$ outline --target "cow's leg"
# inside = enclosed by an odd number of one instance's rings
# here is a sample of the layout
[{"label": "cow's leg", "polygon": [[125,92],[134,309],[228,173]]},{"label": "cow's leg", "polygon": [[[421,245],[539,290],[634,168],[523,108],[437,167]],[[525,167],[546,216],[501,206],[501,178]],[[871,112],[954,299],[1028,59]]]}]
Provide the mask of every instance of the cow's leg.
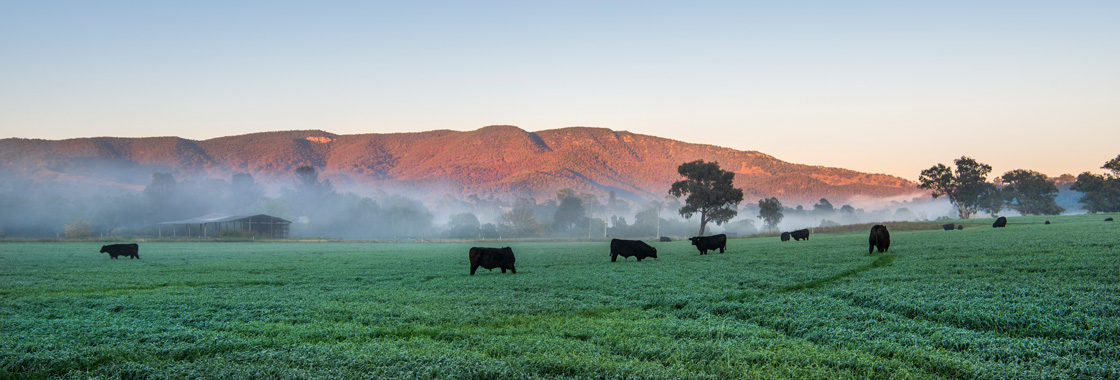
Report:
[{"label": "cow's leg", "polygon": [[512,274],[516,274],[516,271],[514,266],[512,265],[511,264],[509,268]]},{"label": "cow's leg", "polygon": [[478,267],[478,265],[472,265],[470,271],[470,275],[475,275],[475,273]]},{"label": "cow's leg", "polygon": [[616,253],[612,253],[610,254],[611,258],[611,262],[616,262],[616,260],[618,255]]},{"label": "cow's leg", "polygon": [[724,253],[725,252],[725,248],[726,247],[722,246],[720,248],[720,253]]},{"label": "cow's leg", "polygon": [[502,273],[506,273],[506,269],[507,271],[506,267],[501,267],[501,271]]},{"label": "cow's leg", "polygon": [[643,256],[639,256],[641,255],[637,256],[636,257],[637,261],[639,261],[640,262],[643,258]]}]

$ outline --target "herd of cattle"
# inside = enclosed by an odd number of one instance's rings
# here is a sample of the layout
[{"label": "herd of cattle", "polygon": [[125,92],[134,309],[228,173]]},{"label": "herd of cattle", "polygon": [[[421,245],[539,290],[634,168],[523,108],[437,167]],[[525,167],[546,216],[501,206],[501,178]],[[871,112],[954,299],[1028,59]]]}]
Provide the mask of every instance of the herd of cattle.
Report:
[{"label": "herd of cattle", "polygon": [[[516,274],[515,263],[516,259],[512,249],[508,247],[499,248],[471,247],[468,253],[470,264],[470,275],[474,275],[479,267],[489,270],[500,268],[503,273],[509,272]],[[614,263],[619,255],[625,259],[634,256],[638,262],[647,257],[658,258],[656,249],[643,241],[635,240],[612,239],[610,243],[610,258]],[[689,237],[691,244],[695,246],[701,255],[717,250],[721,253],[726,251],[727,237],[724,233],[718,235]],[[890,234],[885,225],[873,225],[869,235],[869,254],[873,254],[876,249],[881,253],[888,252],[890,244]],[[137,243],[103,245],[99,253],[108,253],[112,259],[124,256],[139,260]],[[810,232],[807,228],[783,233],[779,237],[784,243],[792,237],[795,241],[808,240]],[[999,217],[993,224],[993,228],[1005,227],[1008,223],[1006,217]],[[962,230],[964,225],[942,224],[943,230]],[[659,241],[664,242],[671,241],[670,237],[660,237]],[[1110,216],[1104,221],[1114,221]],[[1051,224],[1047,219],[1044,224]]]}]

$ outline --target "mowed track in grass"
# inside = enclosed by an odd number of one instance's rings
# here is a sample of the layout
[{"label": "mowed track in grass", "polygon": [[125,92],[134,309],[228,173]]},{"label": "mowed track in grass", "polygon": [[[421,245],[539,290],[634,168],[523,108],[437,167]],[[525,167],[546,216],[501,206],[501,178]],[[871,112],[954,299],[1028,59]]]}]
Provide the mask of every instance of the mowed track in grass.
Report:
[{"label": "mowed track in grass", "polygon": [[[1011,218],[1007,228],[994,229],[982,219],[962,231],[893,231],[890,254],[867,255],[867,232],[816,234],[808,241],[782,243],[777,237],[728,240],[729,253],[700,255],[687,242],[655,243],[660,259],[610,261],[607,242],[411,243],[141,243],[140,260],[111,259],[97,252],[101,243],[0,243],[0,378],[390,378],[523,379],[604,378],[637,379],[818,378],[981,379],[1120,378],[1120,225],[1103,222],[1104,214],[1044,218]],[[474,246],[512,246],[517,256],[517,275],[483,270],[470,277],[467,249]]]}]

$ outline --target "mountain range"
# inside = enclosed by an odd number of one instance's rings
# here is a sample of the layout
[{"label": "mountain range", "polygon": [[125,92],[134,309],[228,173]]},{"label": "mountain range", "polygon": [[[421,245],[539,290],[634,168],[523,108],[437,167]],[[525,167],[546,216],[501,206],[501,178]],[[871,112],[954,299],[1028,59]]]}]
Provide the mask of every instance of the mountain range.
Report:
[{"label": "mountain range", "polygon": [[34,183],[67,184],[76,189],[141,190],[150,182],[151,172],[171,172],[182,178],[227,178],[235,172],[249,173],[261,183],[285,184],[294,181],[294,169],[310,165],[340,190],[386,189],[419,198],[475,194],[480,196],[552,198],[561,187],[603,196],[612,191],[621,197],[638,201],[664,198],[671,184],[681,179],[676,168],[682,163],[700,159],[718,162],[723,169],[735,172],[735,185],[743,190],[747,204],[772,195],[786,204],[812,204],[824,197],[837,204],[855,199],[903,197],[922,193],[912,181],[890,175],[863,173],[845,169],[789,163],[756,151],[743,151],[601,128],[575,127],[529,132],[514,126],[490,126],[472,131],[437,130],[428,132],[339,135],[317,130],[267,132],[200,140],[171,137],[122,138],[103,137],[50,140],[9,138],[0,140],[0,171]]}]

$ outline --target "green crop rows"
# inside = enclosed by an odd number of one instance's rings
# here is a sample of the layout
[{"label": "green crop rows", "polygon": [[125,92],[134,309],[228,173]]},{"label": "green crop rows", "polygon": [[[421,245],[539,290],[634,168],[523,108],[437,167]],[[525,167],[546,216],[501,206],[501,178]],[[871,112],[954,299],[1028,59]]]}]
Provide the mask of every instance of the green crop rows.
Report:
[{"label": "green crop rows", "polygon": [[660,259],[609,261],[607,242],[513,242],[518,274],[482,270],[470,277],[466,251],[471,245],[502,246],[506,243],[141,243],[140,260],[112,259],[97,252],[101,243],[0,243],[0,378],[145,379],[225,378],[262,379],[346,378],[463,379],[629,379],[830,378],[1118,379],[1120,371],[1120,224],[1103,222],[1104,215],[1049,217],[1055,223],[1043,226],[1041,218],[1012,218],[1009,227],[995,230],[979,219],[962,231],[921,230],[893,232],[890,254],[867,255],[867,232],[816,234],[808,241],[782,243],[777,237],[729,240],[729,253],[700,256],[687,242],[657,243]]}]

